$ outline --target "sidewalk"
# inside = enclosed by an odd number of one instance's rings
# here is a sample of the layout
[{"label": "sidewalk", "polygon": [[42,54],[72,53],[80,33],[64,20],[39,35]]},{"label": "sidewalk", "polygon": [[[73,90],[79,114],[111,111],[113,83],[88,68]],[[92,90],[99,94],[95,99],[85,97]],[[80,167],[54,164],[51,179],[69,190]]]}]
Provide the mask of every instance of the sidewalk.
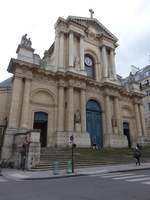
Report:
[{"label": "sidewalk", "polygon": [[3,176],[8,179],[13,180],[19,181],[22,180],[32,180],[49,179],[64,178],[77,176],[81,176],[93,174],[107,173],[116,172],[131,171],[135,170],[139,170],[150,169],[150,163],[142,163],[141,166],[136,166],[135,163],[133,164],[129,164],[113,165],[109,165],[96,167],[84,168],[79,169],[75,169],[75,173],[71,174],[67,174],[67,170],[60,170],[58,175],[54,175],[52,170],[48,171],[39,171],[37,172],[25,171],[14,169],[2,169],[2,176]]}]

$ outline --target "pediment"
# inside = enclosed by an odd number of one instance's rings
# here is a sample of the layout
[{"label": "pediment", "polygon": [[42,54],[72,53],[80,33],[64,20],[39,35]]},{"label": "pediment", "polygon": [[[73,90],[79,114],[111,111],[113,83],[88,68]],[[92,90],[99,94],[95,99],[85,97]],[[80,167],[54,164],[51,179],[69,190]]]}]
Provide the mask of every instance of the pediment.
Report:
[{"label": "pediment", "polygon": [[69,21],[71,21],[78,24],[79,25],[83,26],[86,30],[87,32],[92,33],[98,36],[105,36],[115,41],[116,42],[118,41],[117,37],[116,37],[102,24],[95,18],[88,18],[82,17],[70,16],[66,19]]}]

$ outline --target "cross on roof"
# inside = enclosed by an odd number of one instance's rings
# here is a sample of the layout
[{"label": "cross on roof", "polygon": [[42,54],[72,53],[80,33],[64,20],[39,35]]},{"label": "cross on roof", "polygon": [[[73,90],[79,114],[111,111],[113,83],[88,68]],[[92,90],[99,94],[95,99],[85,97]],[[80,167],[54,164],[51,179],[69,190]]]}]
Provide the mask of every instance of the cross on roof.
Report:
[{"label": "cross on roof", "polygon": [[94,9],[89,9],[90,15],[91,13],[91,18],[93,18],[94,11],[92,10]]}]

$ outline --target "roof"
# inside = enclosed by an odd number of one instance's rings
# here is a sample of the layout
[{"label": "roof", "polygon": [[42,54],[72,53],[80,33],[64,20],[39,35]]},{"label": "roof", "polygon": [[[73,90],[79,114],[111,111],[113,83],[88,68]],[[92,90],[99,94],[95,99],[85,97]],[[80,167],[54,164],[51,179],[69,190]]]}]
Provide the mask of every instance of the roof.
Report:
[{"label": "roof", "polygon": [[116,42],[118,41],[118,38],[111,33],[104,25],[95,18],[77,17],[79,16],[69,16],[67,17],[69,18],[65,19],[61,17],[59,17],[56,23],[56,24],[60,22],[64,22],[65,23],[71,21],[80,25],[87,29],[89,25],[89,23],[93,23],[93,24],[97,25],[97,26],[99,29],[101,33],[102,29],[104,34],[109,36],[110,38]]},{"label": "roof", "polygon": [[11,77],[7,79],[0,83],[0,88],[11,88],[12,87],[12,83],[13,77]]}]

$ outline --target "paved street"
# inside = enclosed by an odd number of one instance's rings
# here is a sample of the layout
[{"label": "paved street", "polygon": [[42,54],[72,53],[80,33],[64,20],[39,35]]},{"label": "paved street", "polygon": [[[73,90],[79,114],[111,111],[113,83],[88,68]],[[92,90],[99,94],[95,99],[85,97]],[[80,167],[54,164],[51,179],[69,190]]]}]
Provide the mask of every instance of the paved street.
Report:
[{"label": "paved street", "polygon": [[150,192],[150,170],[141,170],[143,171],[138,171],[107,173],[85,176],[55,179],[45,180],[31,180],[33,181],[25,180],[16,181],[14,180],[9,180],[4,177],[0,177],[0,199],[5,200],[39,200],[74,200],[97,200],[101,199],[106,200],[112,199],[111,200],[150,200],[149,190]]}]

